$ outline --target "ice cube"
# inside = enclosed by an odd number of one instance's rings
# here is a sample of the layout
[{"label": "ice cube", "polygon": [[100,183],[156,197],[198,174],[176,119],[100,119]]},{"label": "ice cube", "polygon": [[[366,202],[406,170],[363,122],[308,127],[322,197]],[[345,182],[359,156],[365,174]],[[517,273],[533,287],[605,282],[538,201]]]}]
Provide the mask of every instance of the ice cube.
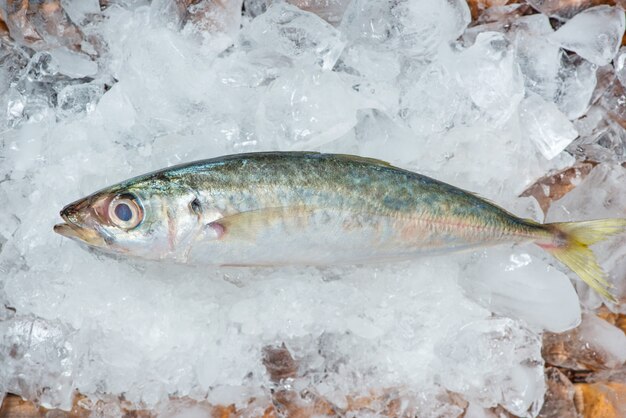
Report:
[{"label": "ice cube", "polygon": [[0,357],[4,366],[0,369],[0,380],[5,385],[4,390],[14,393],[19,393],[24,397],[48,408],[60,408],[69,410],[72,404],[73,388],[74,348],[72,342],[74,330],[59,321],[50,321],[32,316],[17,316],[0,322]]},{"label": "ice cube", "polygon": [[626,47],[620,47],[618,54],[615,58],[613,63],[616,75],[622,85],[626,87]]},{"label": "ice cube", "polygon": [[547,418],[575,418],[579,416],[574,403],[574,397],[575,391],[574,386],[568,378],[555,367],[550,367],[546,369],[546,379],[547,389],[544,404],[540,412],[539,416]]},{"label": "ice cube", "polygon": [[[538,337],[519,323],[508,318],[492,318],[469,323],[459,330],[452,332],[444,343],[437,346],[438,358],[442,366],[441,382],[450,391],[465,394],[484,407],[492,407],[500,404],[513,414],[520,416],[526,415],[535,416],[541,408],[545,386],[543,375],[543,361],[540,350],[541,343]],[[502,368],[507,370],[506,377],[498,372]],[[472,374],[469,370],[481,370],[480,375]]]},{"label": "ice cube", "polygon": [[384,43],[399,32],[394,26],[393,16],[389,5],[383,2],[368,0],[353,0],[348,6],[345,12],[339,29],[346,35],[349,40],[353,42],[358,40],[380,44]]},{"label": "ice cube", "polygon": [[398,19],[403,40],[409,44],[420,44],[425,40],[417,38],[423,36],[427,39],[431,38],[437,41],[451,42],[459,38],[467,27],[471,20],[471,15],[467,2],[462,0],[450,0],[435,2],[425,0],[417,1],[400,1],[391,11]]},{"label": "ice cube", "polygon": [[59,62],[54,58],[50,52],[37,52],[31,57],[26,70],[26,76],[29,81],[44,81],[51,80],[51,77],[59,73]]},{"label": "ice cube", "polygon": [[[527,2],[536,10],[548,16],[559,20],[560,21],[567,21],[584,10],[601,3],[595,0],[577,0],[573,2],[558,0],[527,0]],[[623,0],[618,0],[618,4]]]},{"label": "ice cube", "polygon": [[469,295],[491,311],[503,316],[520,319],[534,327],[555,332],[562,332],[576,327],[580,322],[581,314],[578,297],[568,277],[541,260],[541,254],[531,248],[517,249],[503,248],[485,251],[473,260],[468,267],[469,274],[461,283]]},{"label": "ice cube", "polygon": [[358,145],[363,155],[370,156],[393,162],[399,157],[394,151],[395,147],[402,146],[406,151],[405,155],[400,156],[402,162],[407,163],[413,160],[418,153],[421,146],[420,142],[416,141],[411,130],[398,121],[393,120],[383,112],[376,110],[363,110],[358,112],[358,122],[355,128],[355,134]]},{"label": "ice cube", "polygon": [[184,1],[176,1],[174,2],[166,0],[153,0],[150,5],[150,20],[155,25],[164,25],[173,29],[180,29],[187,15],[187,8],[190,2]]},{"label": "ice cube", "polygon": [[625,20],[624,11],[620,8],[603,5],[587,9],[576,15],[549,37],[565,49],[575,52],[582,57],[599,66],[608,64],[616,54],[621,43],[625,28]]},{"label": "ice cube", "polygon": [[286,3],[279,2],[271,5],[266,12],[256,18],[240,32],[239,43],[245,50],[260,49],[265,48],[292,59],[295,63],[301,65],[314,63],[328,70],[333,68],[345,45],[340,32],[314,14],[299,9]]},{"label": "ice cube", "polygon": [[[570,152],[575,153],[578,158],[588,159],[592,161],[609,163],[622,162],[626,161],[626,133],[621,125],[610,119],[606,119],[606,110],[599,110],[603,118],[594,126],[592,131],[572,144],[570,148]],[[593,124],[593,120],[589,122]]]},{"label": "ice cube", "polygon": [[96,75],[98,71],[98,65],[88,56],[84,54],[71,51],[66,48],[57,48],[49,51],[50,56],[55,60],[58,67],[58,72],[73,78],[91,77]]},{"label": "ice cube", "polygon": [[598,370],[615,368],[623,364],[626,360],[626,335],[618,328],[590,313],[585,313],[582,317],[581,326],[566,333],[559,334],[545,333],[542,351],[544,358],[551,364],[576,370]]},{"label": "ice cube", "polygon": [[95,84],[80,84],[76,85],[70,85],[62,89],[57,98],[59,111],[59,114],[66,117],[84,112],[88,113],[94,111],[97,103],[103,92],[103,86]]},{"label": "ice cube", "polygon": [[20,93],[17,89],[13,89],[8,93],[7,110],[7,123],[9,127],[18,127],[23,121],[39,122],[52,116],[50,108],[54,105],[53,100],[52,92],[44,88],[40,88],[26,93]]},{"label": "ice cube", "polygon": [[555,95],[554,101],[560,110],[571,120],[577,119],[585,114],[590,105],[590,101],[597,83],[596,71],[598,66],[576,56],[569,56],[563,53],[561,67],[559,71],[559,86]]},{"label": "ice cube", "polygon": [[[387,50],[374,50],[366,44],[360,43],[356,43],[347,48],[344,51],[341,57],[341,66],[336,70],[351,73],[355,73],[358,75],[370,80],[377,80],[389,82],[393,82],[400,74],[401,70],[400,57],[396,54]],[[390,84],[389,88],[394,88]]]},{"label": "ice cube", "polygon": [[[479,25],[493,23],[498,24],[506,22],[512,22],[516,19],[529,13],[530,6],[524,3],[510,4],[508,0],[497,0],[485,4],[485,6],[491,5],[483,10],[478,10],[477,13],[473,11],[474,21]],[[472,4],[473,3],[469,3],[471,8]]]},{"label": "ice cube", "polygon": [[343,16],[344,11],[351,1],[352,0],[288,0],[288,2],[304,10],[314,13],[331,24],[336,25],[340,23]]},{"label": "ice cube", "polygon": [[88,15],[100,13],[100,4],[99,0],[61,0],[61,5],[72,21],[78,24],[84,22]]},{"label": "ice cube", "polygon": [[[414,132],[425,136],[445,132],[453,128],[462,119],[459,115],[464,113],[470,105],[468,98],[463,94],[462,87],[455,82],[455,74],[451,73],[449,69],[437,62],[427,67],[416,82],[412,83],[405,91],[401,103],[403,117]],[[478,92],[474,91],[476,100],[481,100]],[[490,105],[485,101],[481,101],[486,106]]]},{"label": "ice cube", "polygon": [[551,172],[539,179],[532,185],[523,192],[520,196],[532,196],[541,208],[543,216],[529,216],[533,219],[543,219],[553,201],[558,200],[577,186],[589,173],[595,164],[590,162],[578,161],[573,165],[562,170]]},{"label": "ice cube", "polygon": [[349,84],[343,81],[339,74],[325,71],[307,72],[300,70],[293,70],[273,82],[259,104],[256,116],[258,135],[265,144],[272,144],[280,149],[309,149],[316,148],[340,137],[353,128],[357,122],[356,111],[360,108],[366,106]]},{"label": "ice cube", "polygon": [[540,36],[546,36],[552,34],[554,30],[548,17],[542,14],[533,14],[535,15],[520,16],[511,23],[511,28],[517,36],[521,32],[529,35]]},{"label": "ice cube", "polygon": [[514,40],[519,33],[525,33],[529,35],[548,35],[554,31],[547,17],[540,14],[525,16],[521,16],[514,10],[521,5],[517,4],[505,6],[507,8],[514,8],[511,12],[513,15],[487,23],[477,22],[466,30],[461,37],[462,44],[467,47],[472,45],[475,42],[477,35],[483,32],[500,32],[506,35],[510,40]]},{"label": "ice cube", "polygon": [[7,24],[12,38],[17,40],[20,44],[30,47],[36,50],[47,49],[51,47],[64,46],[74,49],[79,49],[83,39],[83,34],[81,30],[68,16],[58,1],[52,4],[45,3],[19,2],[11,2],[7,10]]},{"label": "ice cube", "polygon": [[[344,12],[351,0],[287,0],[287,2],[301,9],[315,14],[335,26],[340,23]],[[276,1],[270,0],[244,0],[246,14],[252,17],[255,17],[265,12],[270,5]]]},{"label": "ice cube", "polygon": [[[626,120],[626,88],[617,79],[613,79],[599,98],[598,103],[610,117],[605,117],[603,121],[599,125],[600,128],[604,127],[613,128],[613,132],[606,133],[614,138],[599,138],[604,143],[598,144],[610,149],[618,160],[626,156],[626,144],[624,144],[623,139],[626,134],[626,130],[620,128]],[[595,134],[595,131],[590,134]]]},{"label": "ice cube", "polygon": [[49,108],[56,106],[57,92],[71,82],[71,78],[59,73],[59,63],[49,52],[38,52],[33,55],[25,68],[18,72],[14,73],[9,85],[7,109],[7,121],[10,126],[17,126],[24,121],[39,121],[45,118],[49,113]]},{"label": "ice cube", "polygon": [[243,11],[245,16],[252,18],[254,18],[264,13],[272,2],[271,0],[244,0],[243,5]]},{"label": "ice cube", "polygon": [[553,32],[546,15],[533,15],[516,20],[517,27],[514,38],[514,44],[517,60],[524,78],[525,88],[537,94],[547,101],[553,101],[558,87],[558,76],[561,65],[561,59],[562,51],[545,37]]},{"label": "ice cube", "polygon": [[224,34],[228,37],[223,42],[230,44],[231,40],[236,39],[238,33],[241,25],[241,13],[243,0],[227,0],[229,1],[217,2],[211,1],[197,2],[188,7],[186,19],[187,23],[185,29],[187,31],[193,31],[203,37],[215,42],[216,37],[206,35],[220,34]]},{"label": "ice cube", "polygon": [[562,114],[554,103],[547,102],[537,95],[533,93],[529,93],[528,97],[523,100],[520,106],[520,122],[523,134],[527,140],[532,141],[546,159],[552,159],[564,150],[578,135],[578,133],[572,123]]},{"label": "ice cube", "polygon": [[124,89],[124,83],[118,83],[106,92],[101,98],[96,106],[97,112],[103,120],[116,120],[116,125],[109,128],[115,130],[129,130],[134,124],[137,118],[137,114]]},{"label": "ice cube", "polygon": [[416,57],[427,58],[437,51],[439,47],[455,40],[461,35],[471,20],[469,7],[465,1],[456,0],[436,2],[424,0],[412,1],[402,0],[391,5],[387,3],[374,0],[355,0],[350,3],[345,12],[340,27],[350,41],[360,41],[393,49],[402,48]]},{"label": "ice cube", "polygon": [[477,36],[475,44],[463,52],[458,64],[462,70],[458,76],[473,102],[492,120],[500,124],[506,122],[517,109],[518,105],[524,94],[524,82],[512,50],[507,39],[502,34],[495,32],[484,32]]}]

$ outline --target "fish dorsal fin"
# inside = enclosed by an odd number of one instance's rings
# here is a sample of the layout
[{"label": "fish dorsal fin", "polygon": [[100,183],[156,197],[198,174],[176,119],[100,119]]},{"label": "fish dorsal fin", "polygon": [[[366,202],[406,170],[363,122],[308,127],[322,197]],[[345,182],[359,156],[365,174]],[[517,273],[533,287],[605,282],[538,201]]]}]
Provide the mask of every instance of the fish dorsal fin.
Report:
[{"label": "fish dorsal fin", "polygon": [[397,168],[389,163],[385,161],[369,157],[364,157],[356,155],[349,154],[333,153],[322,153],[315,151],[288,151],[286,152],[276,152],[276,154],[283,154],[295,156],[301,156],[325,159],[329,159],[342,160],[373,165],[390,168]]},{"label": "fish dorsal fin", "polygon": [[373,158],[347,154],[328,154],[333,155],[341,159],[356,162],[390,168],[397,168],[388,162],[381,160]]},{"label": "fish dorsal fin", "polygon": [[231,239],[247,241],[255,241],[262,230],[271,228],[281,221],[283,221],[286,228],[290,228],[296,226],[304,226],[310,217],[317,209],[313,207],[302,205],[297,206],[277,207],[272,207],[249,211],[241,212],[223,217],[212,222],[206,226],[219,230],[218,236],[222,239]]}]

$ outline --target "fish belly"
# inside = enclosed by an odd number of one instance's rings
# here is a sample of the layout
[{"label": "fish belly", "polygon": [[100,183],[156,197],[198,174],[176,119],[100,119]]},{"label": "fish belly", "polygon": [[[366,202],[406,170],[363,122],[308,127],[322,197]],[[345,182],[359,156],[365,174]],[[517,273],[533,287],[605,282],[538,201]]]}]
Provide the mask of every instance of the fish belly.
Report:
[{"label": "fish belly", "polygon": [[227,227],[222,237],[218,237],[211,231],[206,231],[196,239],[188,253],[187,262],[195,264],[258,266],[285,265],[330,265],[371,263],[414,258],[420,255],[458,251],[470,248],[495,244],[505,240],[492,234],[486,234],[478,228],[456,226],[441,220],[429,221],[416,217],[375,215],[336,210],[316,210],[295,216],[287,216],[264,223],[260,228],[250,227],[251,231],[237,231],[231,235]]}]

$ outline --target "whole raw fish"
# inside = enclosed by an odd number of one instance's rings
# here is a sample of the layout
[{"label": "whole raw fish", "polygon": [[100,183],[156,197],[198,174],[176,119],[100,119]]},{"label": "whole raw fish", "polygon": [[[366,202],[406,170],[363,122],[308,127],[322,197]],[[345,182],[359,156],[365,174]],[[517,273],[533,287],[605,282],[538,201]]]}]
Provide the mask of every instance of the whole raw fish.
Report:
[{"label": "whole raw fish", "polygon": [[105,251],[149,259],[171,259],[182,263],[248,266],[354,264],[408,259],[419,255],[447,252],[504,243],[534,242],[564,263],[600,294],[611,299],[605,275],[588,246],[625,229],[626,219],[610,219],[582,222],[542,224],[515,216],[476,195],[428,177],[392,166],[382,161],[346,155],[305,152],[270,152],[234,155],[180,165],[140,176],[102,190],[66,206],[60,213],[66,223],[54,226],[56,232]]}]

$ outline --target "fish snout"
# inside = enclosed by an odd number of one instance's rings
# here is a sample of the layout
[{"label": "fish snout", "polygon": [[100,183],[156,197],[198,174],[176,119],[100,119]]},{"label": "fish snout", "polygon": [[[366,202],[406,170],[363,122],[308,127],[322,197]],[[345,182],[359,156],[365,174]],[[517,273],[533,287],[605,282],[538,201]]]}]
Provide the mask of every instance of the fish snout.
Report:
[{"label": "fish snout", "polygon": [[84,226],[84,215],[81,215],[85,208],[81,208],[81,202],[75,202],[64,207],[60,212],[60,216],[66,222],[54,225],[54,232],[66,237],[81,239],[80,231]]},{"label": "fish snout", "polygon": [[73,223],[76,224],[78,220],[79,209],[78,209],[76,204],[72,204],[65,206],[60,212],[60,216],[67,222]]},{"label": "fish snout", "polygon": [[93,198],[89,197],[66,205],[60,212],[60,216],[68,223],[77,226],[87,226],[100,218],[99,214],[100,206],[105,202],[102,202],[102,198]]},{"label": "fish snout", "polygon": [[53,229],[57,233],[63,236],[80,241],[92,246],[104,246],[106,241],[99,231],[95,228],[93,216],[93,210],[88,201],[84,200],[67,205],[59,212],[65,223],[56,224]]}]

